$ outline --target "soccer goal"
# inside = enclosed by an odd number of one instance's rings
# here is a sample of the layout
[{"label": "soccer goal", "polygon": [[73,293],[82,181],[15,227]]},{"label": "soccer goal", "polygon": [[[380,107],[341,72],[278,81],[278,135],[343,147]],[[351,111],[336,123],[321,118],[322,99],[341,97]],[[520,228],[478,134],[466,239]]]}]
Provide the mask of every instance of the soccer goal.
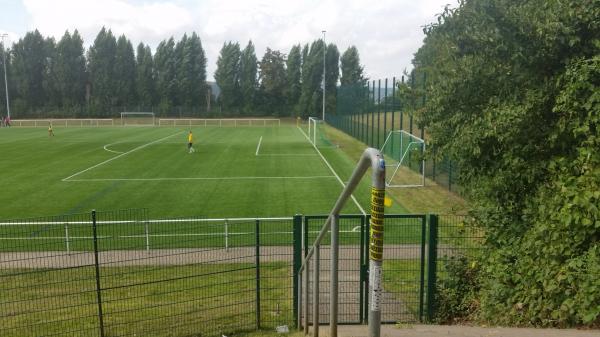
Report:
[{"label": "soccer goal", "polygon": [[315,117],[309,117],[308,122],[308,134],[310,142],[316,147],[320,148],[331,147],[336,147],[327,137],[323,129],[323,120]]},{"label": "soccer goal", "polygon": [[403,130],[394,130],[389,133],[381,149],[386,161],[386,185],[389,187],[417,187],[425,185],[425,162],[424,158],[425,146],[425,141]]},{"label": "soccer goal", "polygon": [[155,114],[151,112],[121,112],[121,126],[155,126]]}]

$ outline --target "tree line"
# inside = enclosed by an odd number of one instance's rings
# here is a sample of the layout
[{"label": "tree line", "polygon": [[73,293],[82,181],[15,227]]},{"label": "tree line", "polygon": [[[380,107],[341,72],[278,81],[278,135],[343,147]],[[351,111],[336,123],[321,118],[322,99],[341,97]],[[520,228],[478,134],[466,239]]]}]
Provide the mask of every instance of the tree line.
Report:
[{"label": "tree line", "polygon": [[[214,92],[207,82],[207,60],[200,37],[196,33],[186,34],[177,41],[172,37],[159,43],[154,53],[149,46],[142,42],[135,48],[125,35],[115,36],[110,29],[102,28],[91,46],[86,50],[83,39],[76,29],[72,34],[67,30],[58,42],[52,37],[45,37],[37,30],[29,32],[7,49],[0,45],[0,51],[6,58],[11,115],[15,118],[44,117],[88,117],[115,116],[122,111],[151,111],[164,116],[307,116],[320,115],[322,101],[323,53],[326,61],[326,103],[328,111],[335,111],[335,95],[337,84],[361,83],[366,82],[356,46],[349,47],[341,57],[336,44],[325,45],[322,40],[316,40],[310,44],[293,46],[288,55],[269,48],[259,61],[251,40],[242,51],[238,42],[226,42],[221,49],[214,76],[220,92]],[[6,115],[5,93],[2,89],[0,115]],[[0,77],[4,78],[3,67],[0,67]]]}]

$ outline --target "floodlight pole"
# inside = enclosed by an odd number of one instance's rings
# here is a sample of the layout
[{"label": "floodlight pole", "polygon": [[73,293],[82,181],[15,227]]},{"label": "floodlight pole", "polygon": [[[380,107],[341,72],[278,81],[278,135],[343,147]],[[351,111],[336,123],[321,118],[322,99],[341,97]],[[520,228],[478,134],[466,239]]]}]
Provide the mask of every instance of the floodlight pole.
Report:
[{"label": "floodlight pole", "polygon": [[323,35],[323,43],[324,47],[323,54],[323,92],[322,113],[322,119],[324,123],[325,121],[325,105],[326,85],[326,58],[327,46],[325,40],[325,35],[326,31],[324,30],[322,31]]},{"label": "floodlight pole", "polygon": [[7,116],[10,121],[9,95],[8,90],[7,78],[6,61],[6,51],[4,42],[4,38],[9,36],[5,33],[1,34],[0,35],[1,40],[2,38],[3,54],[3,60],[4,72],[5,88],[6,96]]}]

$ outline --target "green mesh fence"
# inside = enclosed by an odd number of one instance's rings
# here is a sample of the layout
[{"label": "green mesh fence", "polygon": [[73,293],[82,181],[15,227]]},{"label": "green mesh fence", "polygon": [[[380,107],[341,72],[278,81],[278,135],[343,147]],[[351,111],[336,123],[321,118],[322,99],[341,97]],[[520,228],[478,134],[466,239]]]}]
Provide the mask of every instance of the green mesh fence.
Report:
[{"label": "green mesh fence", "polygon": [[[412,74],[406,81],[404,77],[398,78],[367,81],[361,83],[341,85],[337,88],[336,107],[335,111],[327,111],[326,120],[328,124],[344,132],[371,147],[381,149],[389,132],[396,130],[403,130],[409,133],[427,141],[428,137],[426,130],[420,127],[417,118],[417,112],[425,107],[427,99],[424,74]],[[435,158],[435,156],[429,156],[425,164],[424,172],[426,177],[447,188],[451,191],[458,191],[457,179],[459,170],[458,166],[447,158]],[[420,174],[423,170],[417,161],[410,164],[407,168]],[[429,149],[430,154],[435,154],[435,147]]]}]

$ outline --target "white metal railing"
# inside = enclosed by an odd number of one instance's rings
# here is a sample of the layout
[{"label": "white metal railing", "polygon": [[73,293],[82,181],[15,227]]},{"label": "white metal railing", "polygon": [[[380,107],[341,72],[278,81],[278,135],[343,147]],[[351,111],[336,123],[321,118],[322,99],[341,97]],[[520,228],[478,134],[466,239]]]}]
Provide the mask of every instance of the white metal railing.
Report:
[{"label": "white metal railing", "polygon": [[[230,239],[237,236],[242,235],[254,234],[254,232],[241,232],[231,231],[230,227],[246,222],[259,220],[264,222],[275,221],[291,221],[294,217],[267,217],[259,218],[255,217],[253,218],[193,218],[122,220],[105,220],[95,221],[99,225],[144,225],[143,233],[137,234],[103,235],[98,238],[103,240],[114,239],[135,238],[144,239],[146,252],[152,250],[150,238],[163,236],[178,237],[221,237],[224,239],[223,248],[227,250],[231,248]],[[0,222],[0,230],[2,227],[23,226],[55,226],[64,229],[63,234],[59,236],[55,235],[51,236],[0,236],[0,246],[2,241],[56,240],[62,240],[65,244],[65,252],[71,253],[71,240],[93,239],[93,236],[76,236],[69,232],[70,228],[72,233],[72,231],[82,225],[92,225],[93,220],[63,221],[46,221],[24,220],[22,221],[8,221]],[[156,235],[152,233],[150,225],[157,224],[174,224],[177,223],[184,223],[189,224],[200,223],[208,223],[216,225],[222,225],[222,231],[202,232],[196,232],[192,231],[185,233],[181,232],[171,233],[165,233],[162,231]],[[264,232],[263,235],[270,235],[293,234],[291,231]]]},{"label": "white metal railing", "polygon": [[257,119],[251,118],[243,119],[213,119],[191,118],[161,118],[157,121],[159,126],[217,126],[222,127],[227,126],[231,126],[235,127],[240,126],[280,126],[282,120],[278,119]]},{"label": "white metal railing", "polygon": [[114,126],[114,120],[109,118],[90,119],[89,118],[85,119],[17,119],[11,120],[11,126],[24,127],[47,127],[51,125],[55,127],[87,127],[110,126]]},{"label": "white metal railing", "polygon": [[[327,232],[330,231],[331,238],[330,243],[331,264],[330,271],[330,332],[329,337],[337,337],[338,301],[338,265],[339,243],[339,229],[338,225],[339,213],[370,166],[372,170],[371,210],[369,252],[371,262],[369,272],[369,302],[370,306],[368,327],[369,331],[369,337],[380,337],[381,309],[383,241],[384,204],[385,192],[385,162],[380,151],[373,148],[367,148],[363,153],[349,181],[337,200],[326,221],[310,249],[306,252],[301,266],[298,273],[298,314],[297,318],[298,326],[304,328],[304,333],[309,334],[309,308],[308,304],[309,288],[309,266],[313,258],[313,280],[313,337],[319,337],[319,279],[320,257],[320,245]],[[305,322],[300,321],[302,316]]]}]

